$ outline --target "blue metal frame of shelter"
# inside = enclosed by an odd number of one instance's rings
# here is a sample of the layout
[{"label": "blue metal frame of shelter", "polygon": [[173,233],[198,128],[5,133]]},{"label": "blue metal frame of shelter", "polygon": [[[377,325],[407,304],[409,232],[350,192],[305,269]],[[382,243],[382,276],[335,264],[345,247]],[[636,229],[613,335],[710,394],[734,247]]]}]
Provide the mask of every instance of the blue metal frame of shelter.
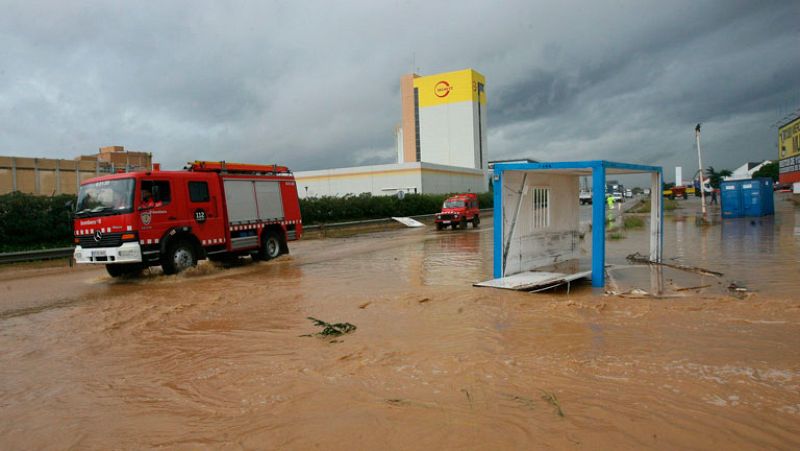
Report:
[{"label": "blue metal frame of shelter", "polygon": [[496,163],[493,168],[494,214],[494,235],[493,266],[494,278],[504,277],[503,258],[503,172],[508,171],[543,171],[548,172],[591,171],[592,181],[593,192],[592,215],[592,285],[596,287],[605,287],[605,234],[606,230],[605,213],[606,204],[605,200],[606,178],[607,173],[623,174],[644,173],[651,173],[651,209],[650,260],[661,262],[663,251],[663,204],[661,195],[663,180],[663,171],[661,167],[655,166],[621,163],[602,160],[542,163]]}]

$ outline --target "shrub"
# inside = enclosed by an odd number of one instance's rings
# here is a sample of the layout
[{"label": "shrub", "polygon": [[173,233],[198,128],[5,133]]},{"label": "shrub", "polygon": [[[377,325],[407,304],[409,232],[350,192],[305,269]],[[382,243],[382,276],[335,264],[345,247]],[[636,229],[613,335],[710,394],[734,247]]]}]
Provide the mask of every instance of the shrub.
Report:
[{"label": "shrub", "polygon": [[[411,216],[432,214],[440,211],[442,203],[449,195],[441,194],[406,194],[402,200],[395,196],[374,196],[366,193],[358,195],[349,195],[340,197],[330,196],[306,198],[300,200],[301,215],[304,224],[330,223],[385,218],[395,216]],[[478,195],[480,208],[490,208],[493,204],[493,198],[491,193],[482,193]]]},{"label": "shrub", "polygon": [[634,216],[626,216],[623,220],[623,228],[627,229],[634,228],[640,228],[644,226],[644,221],[642,218]]},{"label": "shrub", "polygon": [[76,198],[72,195],[40,196],[17,192],[0,195],[0,252],[67,246],[71,244],[72,238],[72,227],[70,214],[65,207],[65,203]]}]

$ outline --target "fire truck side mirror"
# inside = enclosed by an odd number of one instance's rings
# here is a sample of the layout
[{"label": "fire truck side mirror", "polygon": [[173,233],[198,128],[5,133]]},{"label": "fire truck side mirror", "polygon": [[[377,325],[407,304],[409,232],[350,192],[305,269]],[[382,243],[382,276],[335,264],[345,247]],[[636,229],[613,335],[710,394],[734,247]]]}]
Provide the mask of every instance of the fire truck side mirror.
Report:
[{"label": "fire truck side mirror", "polygon": [[70,213],[70,215],[73,213],[74,209],[74,202],[73,200],[69,200],[64,204],[64,208]]}]

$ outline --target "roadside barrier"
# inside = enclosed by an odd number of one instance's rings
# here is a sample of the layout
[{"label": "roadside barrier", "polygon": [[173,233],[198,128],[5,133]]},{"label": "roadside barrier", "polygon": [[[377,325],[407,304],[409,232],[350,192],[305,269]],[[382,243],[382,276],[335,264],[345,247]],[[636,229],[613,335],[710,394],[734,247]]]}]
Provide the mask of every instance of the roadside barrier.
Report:
[{"label": "roadside barrier", "polygon": [[[73,247],[17,252],[0,253],[0,264],[57,259],[71,257],[74,249]],[[381,218],[368,220],[323,224],[308,225],[303,227],[304,231],[322,230],[364,225],[391,223],[396,222],[391,218]],[[434,214],[411,216],[410,218],[418,220],[431,219],[436,215]],[[491,212],[493,208],[480,209],[481,212]]]}]

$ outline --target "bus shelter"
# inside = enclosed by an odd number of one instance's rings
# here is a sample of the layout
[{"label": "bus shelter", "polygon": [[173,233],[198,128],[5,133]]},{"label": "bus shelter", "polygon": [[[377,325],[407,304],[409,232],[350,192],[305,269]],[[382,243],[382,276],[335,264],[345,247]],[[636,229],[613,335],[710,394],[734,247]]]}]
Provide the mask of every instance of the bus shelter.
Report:
[{"label": "bus shelter", "polygon": [[[517,289],[533,289],[591,276],[593,287],[605,286],[606,194],[606,175],[650,173],[650,213],[649,256],[651,261],[660,262],[662,258],[663,238],[662,167],[621,163],[602,160],[538,163],[495,163],[493,177],[494,207],[493,280],[475,285]],[[575,265],[568,271],[550,269],[562,263],[580,261],[580,212],[579,189],[580,177],[592,176],[591,247],[591,270]]]}]

